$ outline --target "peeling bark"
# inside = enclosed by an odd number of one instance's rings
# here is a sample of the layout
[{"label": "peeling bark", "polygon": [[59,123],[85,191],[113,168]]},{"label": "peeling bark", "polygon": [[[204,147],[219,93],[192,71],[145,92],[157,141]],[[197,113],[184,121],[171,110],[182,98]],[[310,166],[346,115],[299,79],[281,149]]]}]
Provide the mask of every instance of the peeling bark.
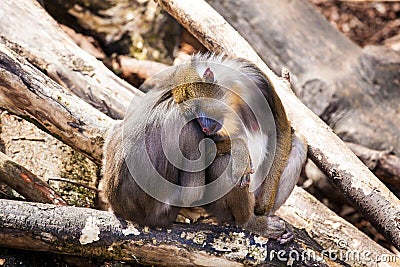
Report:
[{"label": "peeling bark", "polygon": [[[190,225],[178,224],[174,225],[169,229],[151,229],[132,224],[116,217],[113,213],[84,208],[54,206],[54,205],[4,200],[0,200],[0,245],[13,248],[18,248],[59,253],[84,257],[94,257],[104,259],[110,259],[142,264],[151,264],[159,266],[236,266],[268,264],[278,265],[287,264],[300,265],[311,264],[315,266],[349,266],[343,262],[333,261],[321,254],[322,248],[311,241],[302,232],[297,232],[297,241],[284,246],[275,241],[260,237],[235,227],[221,227],[203,224]],[[298,260],[294,257],[289,262],[290,254],[294,251],[300,255],[311,255]]]},{"label": "peeling bark", "polygon": [[102,147],[105,132],[112,123],[112,120],[101,112],[94,109],[88,104],[76,96],[70,94],[63,88],[36,69],[22,57],[17,55],[5,46],[0,43],[0,106],[34,123],[43,130],[50,133],[57,138],[81,152],[98,163],[101,161],[102,153]]},{"label": "peeling bark", "polygon": [[138,90],[116,76],[94,57],[85,52],[76,45],[40,5],[35,0],[24,0],[18,1],[2,0],[0,12],[0,42],[28,59],[32,64],[64,87],[103,112],[114,118],[122,118],[132,97],[143,95]]}]

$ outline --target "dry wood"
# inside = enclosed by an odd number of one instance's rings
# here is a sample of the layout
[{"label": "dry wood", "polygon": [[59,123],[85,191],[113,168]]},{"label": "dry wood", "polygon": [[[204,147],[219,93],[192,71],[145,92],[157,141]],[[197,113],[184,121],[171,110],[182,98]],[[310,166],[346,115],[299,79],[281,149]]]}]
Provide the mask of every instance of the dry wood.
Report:
[{"label": "dry wood", "polygon": [[400,215],[400,202],[367,168],[331,130],[328,126],[299,101],[295,95],[289,91],[287,83],[272,72],[251,47],[219,14],[203,1],[190,2],[182,0],[158,0],[162,6],[209,49],[218,53],[224,52],[231,56],[245,58],[255,63],[271,80],[284,105],[293,126],[298,132],[306,137],[309,147],[308,151],[309,156],[321,170],[325,172],[331,180],[354,206],[380,230],[396,247],[400,249],[400,223],[398,219]]},{"label": "dry wood", "polygon": [[[310,236],[328,251],[330,251],[339,255],[343,255],[342,260],[353,266],[377,266],[378,259],[387,256],[396,259],[395,255],[377,244],[367,236],[359,231],[356,227],[352,225],[332,211],[328,209],[312,195],[308,194],[300,187],[296,187],[282,208],[277,211],[277,215],[286,219],[289,223],[298,228],[305,229]],[[396,266],[398,259],[393,262],[381,262],[378,266]],[[358,256],[364,255],[370,252],[369,257],[363,258]]]},{"label": "dry wood", "polygon": [[65,25],[60,24],[60,26],[63,30],[81,49],[98,59],[105,59],[106,57],[105,53],[98,47],[99,45],[98,43],[93,37],[84,35],[75,31],[75,30]]},{"label": "dry wood", "polygon": [[102,153],[102,147],[105,132],[112,123],[112,120],[101,112],[94,109],[88,104],[76,96],[69,93],[63,88],[34,67],[23,58],[10,50],[5,46],[0,43],[0,106],[34,123],[42,129],[48,132],[65,143],[80,151],[98,163],[101,161]]},{"label": "dry wood", "polygon": [[[6,200],[0,200],[0,246],[58,253],[105,259],[119,260],[139,264],[151,264],[159,266],[239,266],[269,263],[273,265],[289,261],[285,259],[293,258],[290,264],[303,266],[307,263],[316,266],[348,266],[343,263],[333,261],[321,254],[322,249],[300,235],[296,242],[286,246],[281,246],[278,242],[254,235],[239,228],[233,227],[229,228],[203,224],[191,225],[177,224],[168,229],[149,229],[134,225],[119,218],[108,212],[84,208],[68,207],[62,207],[46,204],[30,203]],[[306,255],[297,259],[292,255]]]},{"label": "dry wood", "polygon": [[65,206],[69,204],[56,192],[44,182],[39,178],[28,170],[17,163],[10,158],[6,155],[0,152],[0,180],[15,190],[27,200],[36,202],[47,203]]},{"label": "dry wood", "polygon": [[385,46],[387,46],[394,50],[399,51],[400,51],[400,34],[397,35],[392,37],[385,40],[384,42]]},{"label": "dry wood", "polygon": [[114,118],[122,118],[125,113],[125,109],[134,95],[141,95],[142,93],[110,72],[101,62],[78,47],[62,30],[43,8],[34,0],[23,0],[19,1],[7,0],[2,0],[0,12],[0,43],[4,44],[25,57],[32,63],[54,80],[100,110]]},{"label": "dry wood", "polygon": [[120,70],[121,74],[124,78],[128,78],[134,74],[143,79],[147,79],[152,76],[164,70],[169,67],[168,65],[161,63],[153,61],[147,60],[141,60],[135,59],[131,57],[125,56],[118,56],[116,59],[119,66],[118,66]]},{"label": "dry wood", "polygon": [[392,149],[385,150],[383,151],[370,149],[364,146],[357,144],[346,142],[349,147],[364,163],[371,170],[383,181],[388,184],[398,187],[400,186],[400,158],[392,153]]}]

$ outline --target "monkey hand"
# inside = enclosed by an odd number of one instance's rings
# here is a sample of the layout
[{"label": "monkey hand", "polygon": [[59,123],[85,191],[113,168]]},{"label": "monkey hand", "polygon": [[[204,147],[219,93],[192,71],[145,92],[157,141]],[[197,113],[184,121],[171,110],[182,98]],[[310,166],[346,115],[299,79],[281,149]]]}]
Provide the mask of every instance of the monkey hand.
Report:
[{"label": "monkey hand", "polygon": [[253,166],[246,143],[241,139],[237,138],[231,140],[232,146],[231,150],[232,170],[232,178],[237,187],[242,188],[248,186],[250,183],[250,174],[253,174],[254,172]]},{"label": "monkey hand", "polygon": [[285,221],[274,215],[262,215],[260,216],[254,215],[250,220],[245,227],[248,230],[252,232],[269,238],[276,239],[279,243],[283,245],[288,243],[294,239],[294,235],[287,227]]},{"label": "monkey hand", "polygon": [[243,176],[241,178],[238,184],[236,185],[240,188],[241,188],[245,187],[249,185],[251,180],[250,178],[250,174],[252,174],[256,171],[254,171],[252,162],[250,158],[249,159],[249,164],[247,169]]}]

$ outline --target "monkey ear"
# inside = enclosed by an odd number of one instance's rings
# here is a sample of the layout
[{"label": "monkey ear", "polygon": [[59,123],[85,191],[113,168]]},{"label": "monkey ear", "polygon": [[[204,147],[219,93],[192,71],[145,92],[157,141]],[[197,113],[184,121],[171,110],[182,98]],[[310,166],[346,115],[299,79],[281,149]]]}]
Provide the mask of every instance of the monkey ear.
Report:
[{"label": "monkey ear", "polygon": [[214,81],[214,74],[212,70],[208,67],[205,71],[203,75],[203,80],[204,78],[205,82],[213,83]]}]

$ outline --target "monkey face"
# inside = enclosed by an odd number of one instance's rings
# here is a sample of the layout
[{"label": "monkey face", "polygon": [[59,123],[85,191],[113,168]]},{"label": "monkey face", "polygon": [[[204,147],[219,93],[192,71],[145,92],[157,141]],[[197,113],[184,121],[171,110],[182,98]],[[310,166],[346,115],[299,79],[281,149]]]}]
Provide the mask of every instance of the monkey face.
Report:
[{"label": "monkey face", "polygon": [[204,114],[201,114],[197,119],[198,122],[203,132],[207,135],[213,135],[217,133],[222,127],[222,124],[219,122],[211,118],[206,117]]}]

